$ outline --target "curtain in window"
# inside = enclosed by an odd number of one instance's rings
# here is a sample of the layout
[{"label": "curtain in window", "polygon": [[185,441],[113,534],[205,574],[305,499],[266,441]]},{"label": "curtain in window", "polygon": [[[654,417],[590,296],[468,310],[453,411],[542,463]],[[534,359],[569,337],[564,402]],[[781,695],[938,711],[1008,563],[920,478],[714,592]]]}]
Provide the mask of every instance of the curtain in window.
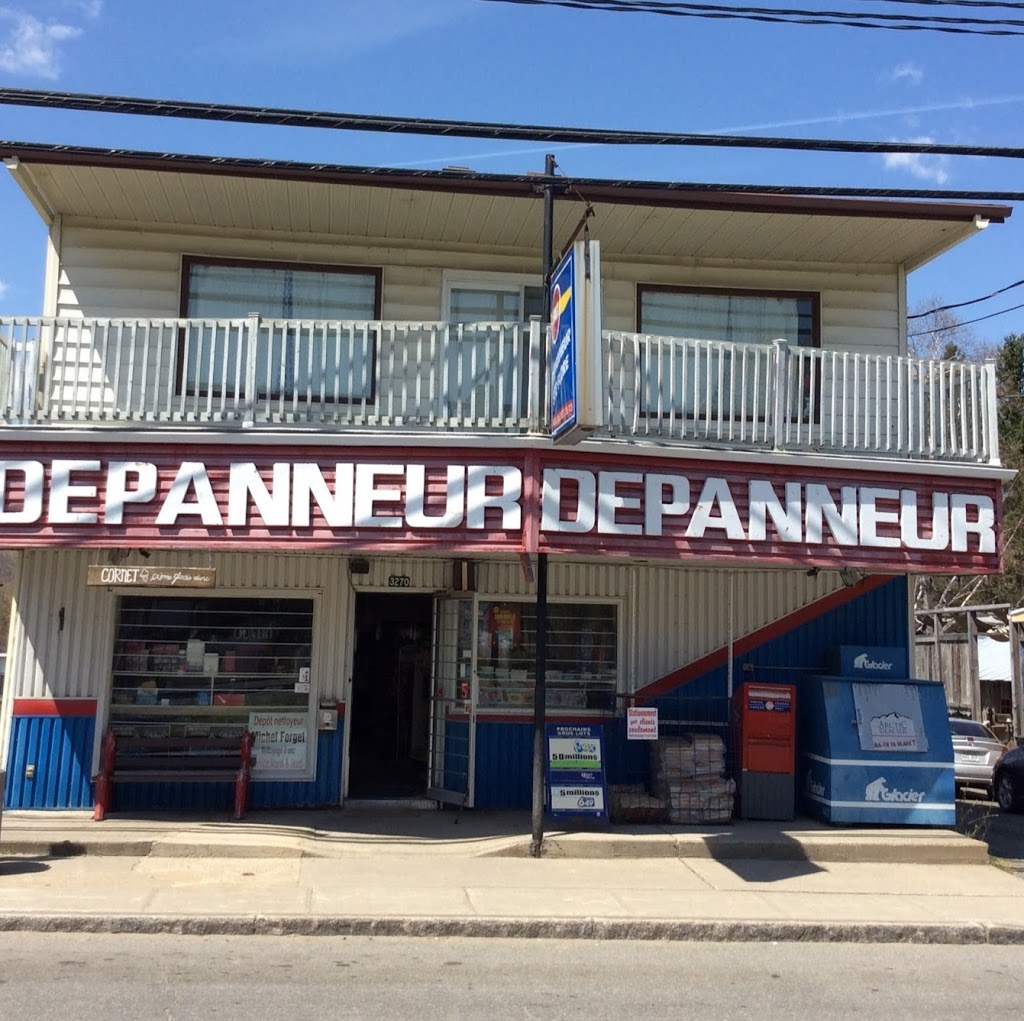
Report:
[{"label": "curtain in window", "polygon": [[[716,417],[721,413],[734,413],[743,406],[752,411],[756,395],[752,368],[757,352],[746,357],[746,380],[737,367],[745,361],[742,352],[731,349],[732,345],[767,345],[776,339],[786,339],[796,347],[814,344],[812,299],[804,296],[642,290],[640,296],[640,333],[703,342],[698,351],[688,345],[684,353],[662,344],[659,356],[647,358],[640,368],[642,410],[649,414],[666,413],[693,415],[699,402],[701,411]],[[731,345],[719,350],[715,344]]]},{"label": "curtain in window", "polygon": [[[190,318],[213,319],[238,318],[257,312],[263,319],[255,353],[258,397],[296,396],[301,399],[353,400],[372,396],[374,334],[368,330],[337,326],[338,321],[366,321],[375,318],[377,277],[374,273],[190,262],[186,284],[186,315]],[[186,338],[185,384],[189,392],[236,392],[246,379],[247,342],[244,330],[206,327]],[[295,321],[318,321],[319,326],[301,325]]]}]

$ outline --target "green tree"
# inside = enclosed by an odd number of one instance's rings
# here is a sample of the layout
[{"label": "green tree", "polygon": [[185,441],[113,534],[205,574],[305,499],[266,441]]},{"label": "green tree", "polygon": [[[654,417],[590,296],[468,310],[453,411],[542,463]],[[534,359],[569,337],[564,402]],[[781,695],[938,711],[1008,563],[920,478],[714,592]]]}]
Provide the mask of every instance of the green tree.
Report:
[{"label": "green tree", "polygon": [[1008,603],[1015,606],[1024,604],[1024,334],[1011,334],[1006,337],[995,355],[997,394],[997,419],[1001,463],[1019,473],[1003,487],[1003,528],[1004,572],[999,575],[932,577],[919,577],[916,594],[918,608]]}]

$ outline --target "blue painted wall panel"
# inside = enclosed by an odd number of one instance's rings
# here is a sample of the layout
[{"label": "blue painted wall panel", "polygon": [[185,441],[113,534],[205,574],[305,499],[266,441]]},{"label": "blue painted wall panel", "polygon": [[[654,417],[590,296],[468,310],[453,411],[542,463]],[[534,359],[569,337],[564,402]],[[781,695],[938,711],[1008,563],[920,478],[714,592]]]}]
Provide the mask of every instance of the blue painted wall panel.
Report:
[{"label": "blue painted wall panel", "polygon": [[[336,731],[319,732],[316,779],[311,781],[263,780],[250,783],[249,806],[253,809],[321,807],[337,806],[340,802],[342,732],[340,728]],[[234,802],[234,783],[115,783],[114,812],[175,811],[203,811],[216,812],[232,810]]]},{"label": "blue painted wall panel", "polygon": [[477,808],[498,809],[529,809],[532,802],[532,775],[533,733],[531,723],[480,722],[477,727],[475,775],[476,791],[475,803]]},{"label": "blue painted wall panel", "polygon": [[[5,805],[12,809],[79,809],[92,807],[90,775],[96,718],[79,716],[20,716],[13,718],[5,791]],[[26,779],[26,768],[29,764],[35,767],[35,779]]]}]

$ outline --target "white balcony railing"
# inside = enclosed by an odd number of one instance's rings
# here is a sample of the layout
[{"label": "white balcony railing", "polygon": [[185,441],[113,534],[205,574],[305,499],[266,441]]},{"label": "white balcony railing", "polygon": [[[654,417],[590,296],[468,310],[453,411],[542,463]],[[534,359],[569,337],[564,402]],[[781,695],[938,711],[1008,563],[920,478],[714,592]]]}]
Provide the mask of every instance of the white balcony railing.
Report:
[{"label": "white balcony railing", "polygon": [[[298,427],[327,430],[464,431],[513,434],[544,433],[547,425],[541,386],[543,331],[538,320],[525,325],[271,320],[254,317],[213,320],[0,317],[0,420],[7,425]],[[997,464],[995,383],[993,366],[797,348],[778,340],[774,345],[734,344],[605,331],[601,348],[603,438],[678,444]]]},{"label": "white balcony railing", "polygon": [[966,462],[998,463],[994,366],[794,347],[781,340],[771,345],[733,344],[606,331],[602,339],[603,413],[609,435],[655,440]]},{"label": "white balcony railing", "polygon": [[271,320],[253,317],[225,320],[0,318],[0,380],[7,380],[4,419],[7,423],[178,424],[302,425],[332,428],[459,429],[516,432],[539,428],[539,395],[530,408],[528,372],[540,373],[540,326],[523,325]]}]

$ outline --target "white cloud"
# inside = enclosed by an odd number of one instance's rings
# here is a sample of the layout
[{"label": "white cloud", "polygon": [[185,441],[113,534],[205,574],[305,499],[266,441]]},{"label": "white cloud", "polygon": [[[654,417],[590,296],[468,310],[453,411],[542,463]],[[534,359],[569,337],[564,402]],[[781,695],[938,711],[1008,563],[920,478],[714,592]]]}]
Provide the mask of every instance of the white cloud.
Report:
[{"label": "white cloud", "polygon": [[917,86],[922,83],[924,76],[924,72],[922,68],[917,65],[910,62],[905,62],[898,65],[886,76],[888,81],[895,82],[906,82],[913,86]]},{"label": "white cloud", "polygon": [[103,6],[103,0],[64,0],[64,6],[76,11],[88,19],[93,20],[99,17],[102,12]]},{"label": "white cloud", "polygon": [[9,285],[4,281],[0,280],[0,300],[6,297],[9,289]]},{"label": "white cloud", "polygon": [[82,29],[62,23],[45,23],[30,14],[0,6],[0,70],[50,79],[56,79],[60,74],[61,44],[82,34]]},{"label": "white cloud", "polygon": [[[946,156],[917,153],[888,153],[883,156],[886,169],[901,172],[905,172],[919,179],[941,185],[946,184],[949,179],[948,167],[950,159]],[[910,140],[914,143],[927,144],[934,142],[932,138],[922,137]]]}]

